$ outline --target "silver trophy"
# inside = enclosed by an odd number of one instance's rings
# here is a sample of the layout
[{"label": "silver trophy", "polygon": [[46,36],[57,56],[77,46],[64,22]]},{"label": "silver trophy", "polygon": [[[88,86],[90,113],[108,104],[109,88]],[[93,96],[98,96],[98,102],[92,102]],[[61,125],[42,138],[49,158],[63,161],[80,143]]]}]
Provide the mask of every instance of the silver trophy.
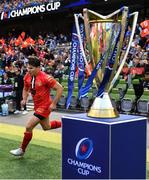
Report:
[{"label": "silver trophy", "polygon": [[[118,113],[116,109],[112,105],[109,95],[109,93],[117,79],[126,61],[127,56],[132,42],[135,31],[138,15],[138,11],[128,15],[128,7],[124,7],[106,16],[104,16],[96,12],[92,11],[88,9],[83,9],[83,14],[75,15],[75,22],[81,50],[83,55],[86,66],[89,70],[91,74],[93,70],[99,68],[94,78],[93,82],[97,89],[97,95],[87,115],[91,117],[106,118],[111,118],[118,117]],[[81,17],[84,21],[86,39],[86,43],[87,49],[89,53],[89,61],[87,59],[86,55],[86,51],[83,45],[81,38],[78,20],[78,17]],[[132,28],[131,35],[128,37],[125,36],[128,24],[128,23],[131,18]],[[92,67],[92,71],[89,67],[89,63]],[[124,43],[126,48],[123,51]]]}]

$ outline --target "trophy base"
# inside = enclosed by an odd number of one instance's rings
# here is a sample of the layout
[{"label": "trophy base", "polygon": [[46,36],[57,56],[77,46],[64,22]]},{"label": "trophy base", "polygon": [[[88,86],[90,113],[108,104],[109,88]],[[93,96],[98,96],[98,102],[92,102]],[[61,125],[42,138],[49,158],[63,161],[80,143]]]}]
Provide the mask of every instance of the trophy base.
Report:
[{"label": "trophy base", "polygon": [[102,98],[100,97],[96,97],[92,106],[88,113],[89,118],[90,117],[103,118],[115,118],[119,116],[119,115],[116,109],[113,108],[110,98],[107,92],[105,92]]},{"label": "trophy base", "polygon": [[95,109],[90,109],[89,113],[88,111],[88,115],[89,117],[104,118],[115,118],[119,116],[117,110],[113,109],[101,109],[103,110]]}]

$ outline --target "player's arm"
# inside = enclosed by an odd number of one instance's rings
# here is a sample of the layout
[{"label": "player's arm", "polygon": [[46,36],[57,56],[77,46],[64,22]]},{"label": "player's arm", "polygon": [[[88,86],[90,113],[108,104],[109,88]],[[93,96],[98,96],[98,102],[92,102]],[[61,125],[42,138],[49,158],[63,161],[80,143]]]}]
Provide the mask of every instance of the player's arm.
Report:
[{"label": "player's arm", "polygon": [[53,100],[51,105],[50,106],[51,111],[52,110],[56,109],[56,106],[58,102],[61,97],[63,90],[63,89],[62,85],[57,82],[56,83],[53,87],[54,90],[56,90],[56,94]]},{"label": "player's arm", "polygon": [[30,86],[29,82],[28,84],[27,81],[27,73],[24,78],[23,85],[22,99],[21,104],[22,106],[26,105],[28,96],[29,96]]},{"label": "player's arm", "polygon": [[24,101],[27,101],[27,99],[29,95],[29,89],[28,89],[24,87],[23,90],[22,96]]},{"label": "player's arm", "polygon": [[24,105],[28,102],[27,101],[29,94],[29,89],[25,87],[23,88],[22,99],[23,97],[21,104]]}]

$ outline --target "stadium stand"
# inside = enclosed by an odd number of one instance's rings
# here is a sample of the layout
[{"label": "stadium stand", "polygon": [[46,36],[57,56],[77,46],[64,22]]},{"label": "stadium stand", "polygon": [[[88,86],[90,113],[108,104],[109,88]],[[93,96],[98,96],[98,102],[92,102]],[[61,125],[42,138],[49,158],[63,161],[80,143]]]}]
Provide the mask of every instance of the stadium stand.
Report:
[{"label": "stadium stand", "polygon": [[[40,58],[42,66],[42,70],[51,75],[55,77],[61,83],[64,88],[63,94],[58,104],[58,108],[65,109],[65,105],[67,97],[68,87],[68,81],[70,61],[70,57],[71,45],[70,38],[61,32],[56,34],[52,32],[47,32],[43,34],[39,33],[39,34],[33,36],[22,30],[19,34],[9,34],[5,37],[1,36],[0,39],[0,85],[2,82],[2,76],[6,71],[14,86],[14,75],[15,67],[19,68],[24,76],[26,72],[26,68],[28,60],[28,55],[35,54]],[[149,89],[149,80],[148,76],[149,72],[149,44],[148,37],[141,37],[140,30],[140,24],[136,30],[136,31],[126,63],[123,69],[120,77],[116,84],[110,93],[111,98],[114,105],[120,111],[131,113],[135,112],[136,114],[136,109],[138,109],[138,113],[148,113],[147,110],[148,99],[146,94],[146,90],[142,91],[145,88]],[[74,87],[75,87],[71,103],[70,109],[76,109],[80,110],[87,111],[96,95],[98,89],[93,85],[88,95],[80,100],[78,100],[78,90],[77,77],[76,75],[75,83]],[[0,12],[7,11],[17,8],[22,8],[28,6],[33,6],[39,4],[48,2],[48,0],[39,0],[35,1],[31,0],[24,0],[20,1],[16,0],[6,0],[8,1],[1,0]],[[54,92],[52,91],[50,96],[54,97]],[[138,95],[138,89],[142,92]],[[87,80],[86,78],[84,84]]]},{"label": "stadium stand", "polygon": [[140,113],[145,114],[149,114],[149,90],[148,89],[144,89],[144,93],[143,94],[137,102],[137,111]]},{"label": "stadium stand", "polygon": [[110,93],[111,99],[112,101],[112,105],[116,108],[118,109],[116,110],[120,110],[120,102],[121,102],[119,89],[117,88],[113,88]]},{"label": "stadium stand", "polygon": [[134,89],[129,88],[124,96],[124,97],[121,101],[121,111],[128,113],[130,113],[134,111],[135,111],[135,103],[136,97],[134,91]]}]

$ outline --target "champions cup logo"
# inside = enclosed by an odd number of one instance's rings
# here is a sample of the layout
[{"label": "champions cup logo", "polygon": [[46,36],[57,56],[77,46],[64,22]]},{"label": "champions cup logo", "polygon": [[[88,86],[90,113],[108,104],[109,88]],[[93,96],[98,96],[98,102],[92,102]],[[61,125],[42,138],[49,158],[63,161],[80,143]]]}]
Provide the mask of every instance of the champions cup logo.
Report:
[{"label": "champions cup logo", "polygon": [[69,80],[72,81],[74,80],[74,76],[76,67],[76,57],[77,51],[78,41],[77,34],[75,33],[73,33],[72,38],[72,42],[73,40],[72,45],[71,53],[72,55],[72,64],[70,68],[71,70],[70,76]]},{"label": "champions cup logo", "polygon": [[88,138],[84,138],[82,139],[77,143],[75,151],[76,157],[81,160],[84,160],[89,158],[93,151],[93,144],[92,140],[91,140]]},{"label": "champions cup logo", "polygon": [[59,1],[52,1],[46,4],[42,4],[34,6],[22,8],[23,9],[18,9],[7,12],[9,13],[5,12],[2,12],[1,16],[1,20],[9,18],[13,18],[23,16],[35,14],[47,12],[54,11],[59,9],[61,5],[61,2]]},{"label": "champions cup logo", "polygon": [[[90,158],[90,160],[89,157],[91,157],[91,155],[93,151],[93,141],[90,139],[86,137],[81,139],[80,139],[77,144],[75,148],[75,156],[76,156],[78,160],[77,160],[74,158],[70,158],[70,156],[67,160],[67,162],[70,166],[74,166],[72,167],[77,170],[77,173],[83,176],[87,176],[92,174],[93,175],[92,173],[96,174],[94,173],[100,174],[102,171],[100,166],[98,164],[98,166],[94,164],[92,159]],[[86,161],[83,160],[87,160],[88,158],[90,161],[88,164]]]}]

